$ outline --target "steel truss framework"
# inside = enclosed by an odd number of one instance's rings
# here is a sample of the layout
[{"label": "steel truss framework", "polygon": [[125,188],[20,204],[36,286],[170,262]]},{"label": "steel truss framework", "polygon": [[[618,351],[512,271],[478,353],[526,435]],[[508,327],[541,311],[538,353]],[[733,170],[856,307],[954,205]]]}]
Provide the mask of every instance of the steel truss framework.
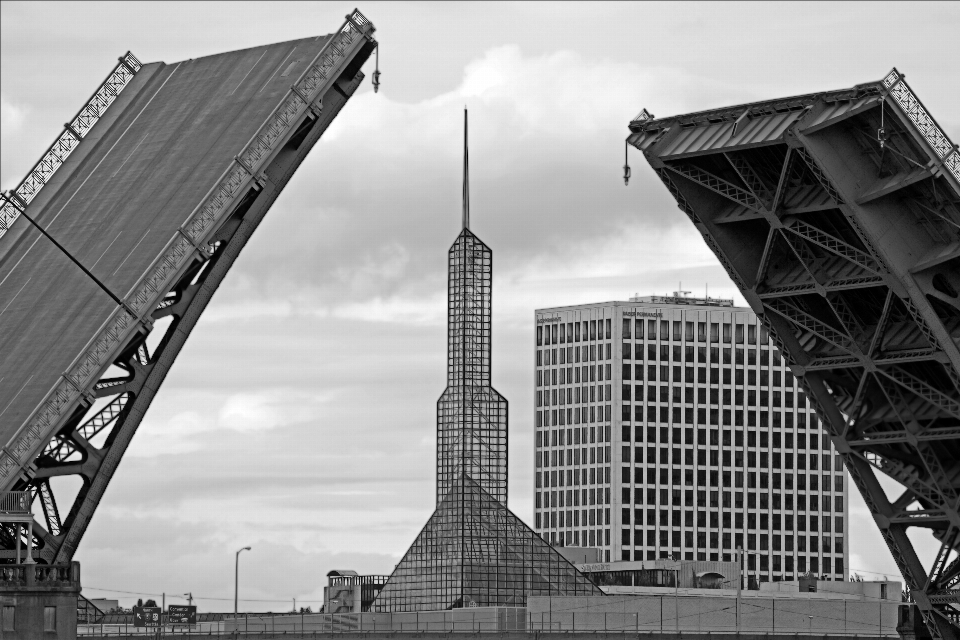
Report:
[{"label": "steel truss framework", "polygon": [[507,454],[508,402],[491,385],[492,251],[468,229],[463,229],[448,253],[448,366],[447,387],[437,404],[437,505],[441,503],[454,485],[465,474],[497,500],[507,504]]},{"label": "steel truss framework", "polygon": [[525,606],[527,596],[600,596],[602,592],[561,555],[498,500],[464,473],[452,485],[373,603],[371,610],[381,612],[426,611],[478,606]]},{"label": "steel truss framework", "polygon": [[[283,112],[283,104],[272,117],[286,123],[282,129],[271,119],[237,158],[236,165],[246,170],[249,179],[241,192],[229,198],[223,186],[211,191],[208,205],[199,207],[192,228],[205,231],[203,242],[194,242],[189,233],[178,232],[190,246],[190,253],[174,278],[168,278],[153,307],[118,347],[55,430],[16,475],[4,482],[4,490],[30,490],[44,515],[44,524],[33,522],[32,541],[39,563],[69,563],[130,441],[169,370],[211,298],[254,231],[310,150],[365,78],[360,68],[376,47],[372,25],[356,10],[331,42],[335,60],[321,56],[315,66],[327,74],[320,78],[301,77],[313,96],[309,103],[303,103],[303,89],[290,91],[301,103],[298,116]],[[68,510],[62,510],[51,487],[51,480],[72,476],[80,479],[81,485]],[[0,524],[0,562],[12,562],[16,541],[13,527]],[[105,374],[110,365],[124,373],[120,376]],[[213,201],[224,212],[211,215]],[[231,180],[231,170],[226,171],[224,181]]]},{"label": "steel truss framework", "polygon": [[[629,143],[644,151],[647,160],[772,334],[806,391],[871,512],[933,637],[957,638],[960,531],[960,349],[960,155],[895,69],[883,80],[844,90],[660,119],[643,112],[630,126]],[[931,567],[924,568],[906,532],[909,527],[929,528],[941,546]],[[899,494],[888,496],[877,479],[878,470],[903,485]]]}]

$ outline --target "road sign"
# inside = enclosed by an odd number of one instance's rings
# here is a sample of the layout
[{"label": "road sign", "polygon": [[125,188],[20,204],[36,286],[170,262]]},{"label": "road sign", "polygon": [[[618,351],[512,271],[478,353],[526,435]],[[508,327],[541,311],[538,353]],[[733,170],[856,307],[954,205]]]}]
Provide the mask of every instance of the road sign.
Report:
[{"label": "road sign", "polygon": [[134,627],[157,627],[161,625],[161,607],[133,607],[134,617]]},{"label": "road sign", "polygon": [[167,620],[168,624],[179,625],[196,625],[196,611],[197,607],[194,605],[169,605],[167,613]]}]

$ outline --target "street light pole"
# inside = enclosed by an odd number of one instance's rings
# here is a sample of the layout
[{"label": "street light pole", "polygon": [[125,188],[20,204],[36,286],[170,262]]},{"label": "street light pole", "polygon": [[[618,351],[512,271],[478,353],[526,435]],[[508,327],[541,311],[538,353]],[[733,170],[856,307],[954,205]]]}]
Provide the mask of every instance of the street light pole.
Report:
[{"label": "street light pole", "polygon": [[743,562],[743,556],[742,547],[738,546],[736,550],[737,568],[737,590],[736,613],[736,624],[737,632],[739,635],[741,628],[741,593],[743,578],[743,570],[742,566]]},{"label": "street light pole", "polygon": [[235,608],[234,606],[235,620],[238,612],[238,578],[239,556],[240,553],[245,550],[251,550],[251,546],[247,546],[240,549],[236,552],[235,573]]}]

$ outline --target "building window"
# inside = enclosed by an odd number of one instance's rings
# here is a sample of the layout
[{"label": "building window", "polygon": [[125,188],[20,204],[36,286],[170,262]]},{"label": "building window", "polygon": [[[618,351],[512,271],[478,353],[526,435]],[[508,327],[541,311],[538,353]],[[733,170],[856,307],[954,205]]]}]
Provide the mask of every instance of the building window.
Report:
[{"label": "building window", "polygon": [[57,631],[56,616],[56,606],[44,606],[44,631]]},{"label": "building window", "polygon": [[2,611],[2,627],[4,631],[15,631],[15,622],[16,606],[3,606]]}]

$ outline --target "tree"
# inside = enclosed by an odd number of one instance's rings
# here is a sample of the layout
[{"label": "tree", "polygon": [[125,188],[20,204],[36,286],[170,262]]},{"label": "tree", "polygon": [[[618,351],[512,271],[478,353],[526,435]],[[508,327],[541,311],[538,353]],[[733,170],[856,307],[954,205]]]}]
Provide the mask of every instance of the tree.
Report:
[{"label": "tree", "polygon": [[138,598],[137,605],[135,606],[140,607],[144,606],[143,604],[143,600]]},{"label": "tree", "polygon": [[156,607],[158,606],[154,600],[149,598],[143,606],[148,607]]}]

